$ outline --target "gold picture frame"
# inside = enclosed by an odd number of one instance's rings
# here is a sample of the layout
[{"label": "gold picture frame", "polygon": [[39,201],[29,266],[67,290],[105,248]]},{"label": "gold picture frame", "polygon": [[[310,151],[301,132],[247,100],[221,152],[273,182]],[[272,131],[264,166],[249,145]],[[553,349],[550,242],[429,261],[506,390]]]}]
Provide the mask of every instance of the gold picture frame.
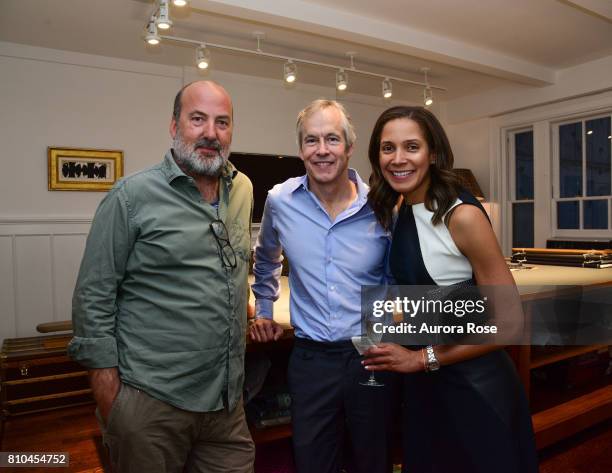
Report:
[{"label": "gold picture frame", "polygon": [[104,150],[48,147],[48,190],[88,191],[109,191],[119,178],[123,176],[123,152],[114,150]]}]

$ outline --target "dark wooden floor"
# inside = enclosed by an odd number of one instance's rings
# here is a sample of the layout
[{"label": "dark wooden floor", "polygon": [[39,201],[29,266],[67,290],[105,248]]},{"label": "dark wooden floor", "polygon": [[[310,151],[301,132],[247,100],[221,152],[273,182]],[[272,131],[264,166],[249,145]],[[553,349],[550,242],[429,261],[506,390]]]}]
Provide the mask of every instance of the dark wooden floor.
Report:
[{"label": "dark wooden floor", "polygon": [[[102,460],[104,456],[100,432],[91,405],[86,405],[12,418],[5,422],[0,450],[4,452],[70,452],[70,468],[1,468],[2,473],[12,471],[16,473],[33,472],[47,473],[55,471],[98,473],[108,472]],[[608,421],[546,449],[541,452],[540,473],[612,473],[612,422]],[[287,448],[288,443],[284,441],[282,445]],[[262,447],[259,451],[265,451],[267,447]]]}]

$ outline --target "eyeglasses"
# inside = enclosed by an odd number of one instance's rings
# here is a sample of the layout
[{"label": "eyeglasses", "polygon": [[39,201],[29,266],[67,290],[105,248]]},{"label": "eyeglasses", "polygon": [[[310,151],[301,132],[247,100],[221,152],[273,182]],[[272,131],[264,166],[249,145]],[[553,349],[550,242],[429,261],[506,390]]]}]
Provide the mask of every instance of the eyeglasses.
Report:
[{"label": "eyeglasses", "polygon": [[210,227],[221,251],[222,261],[225,268],[235,268],[237,265],[236,255],[234,250],[230,243],[228,232],[223,220],[215,220],[210,223]]}]

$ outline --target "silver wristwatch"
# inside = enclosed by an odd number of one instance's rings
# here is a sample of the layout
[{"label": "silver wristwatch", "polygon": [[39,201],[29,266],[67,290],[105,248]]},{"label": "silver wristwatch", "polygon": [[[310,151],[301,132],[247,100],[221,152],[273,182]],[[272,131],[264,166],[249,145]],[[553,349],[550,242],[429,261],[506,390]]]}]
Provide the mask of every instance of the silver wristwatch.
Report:
[{"label": "silver wristwatch", "polygon": [[426,371],[429,372],[438,370],[440,368],[440,364],[435,354],[433,347],[430,345],[426,347]]}]

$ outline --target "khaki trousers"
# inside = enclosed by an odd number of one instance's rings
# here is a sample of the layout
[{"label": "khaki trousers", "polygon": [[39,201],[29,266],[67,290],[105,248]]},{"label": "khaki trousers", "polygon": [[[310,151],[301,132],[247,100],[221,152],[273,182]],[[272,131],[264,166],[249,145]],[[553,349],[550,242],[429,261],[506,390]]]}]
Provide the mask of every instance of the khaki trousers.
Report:
[{"label": "khaki trousers", "polygon": [[246,422],[242,401],[231,412],[226,409],[220,411],[203,413],[191,412],[179,409],[156,399],[143,392],[123,383],[111,409],[105,426],[96,412],[103,434],[103,441],[109,451],[113,473],[139,473],[145,472],[168,473],[253,473],[254,445]]}]

